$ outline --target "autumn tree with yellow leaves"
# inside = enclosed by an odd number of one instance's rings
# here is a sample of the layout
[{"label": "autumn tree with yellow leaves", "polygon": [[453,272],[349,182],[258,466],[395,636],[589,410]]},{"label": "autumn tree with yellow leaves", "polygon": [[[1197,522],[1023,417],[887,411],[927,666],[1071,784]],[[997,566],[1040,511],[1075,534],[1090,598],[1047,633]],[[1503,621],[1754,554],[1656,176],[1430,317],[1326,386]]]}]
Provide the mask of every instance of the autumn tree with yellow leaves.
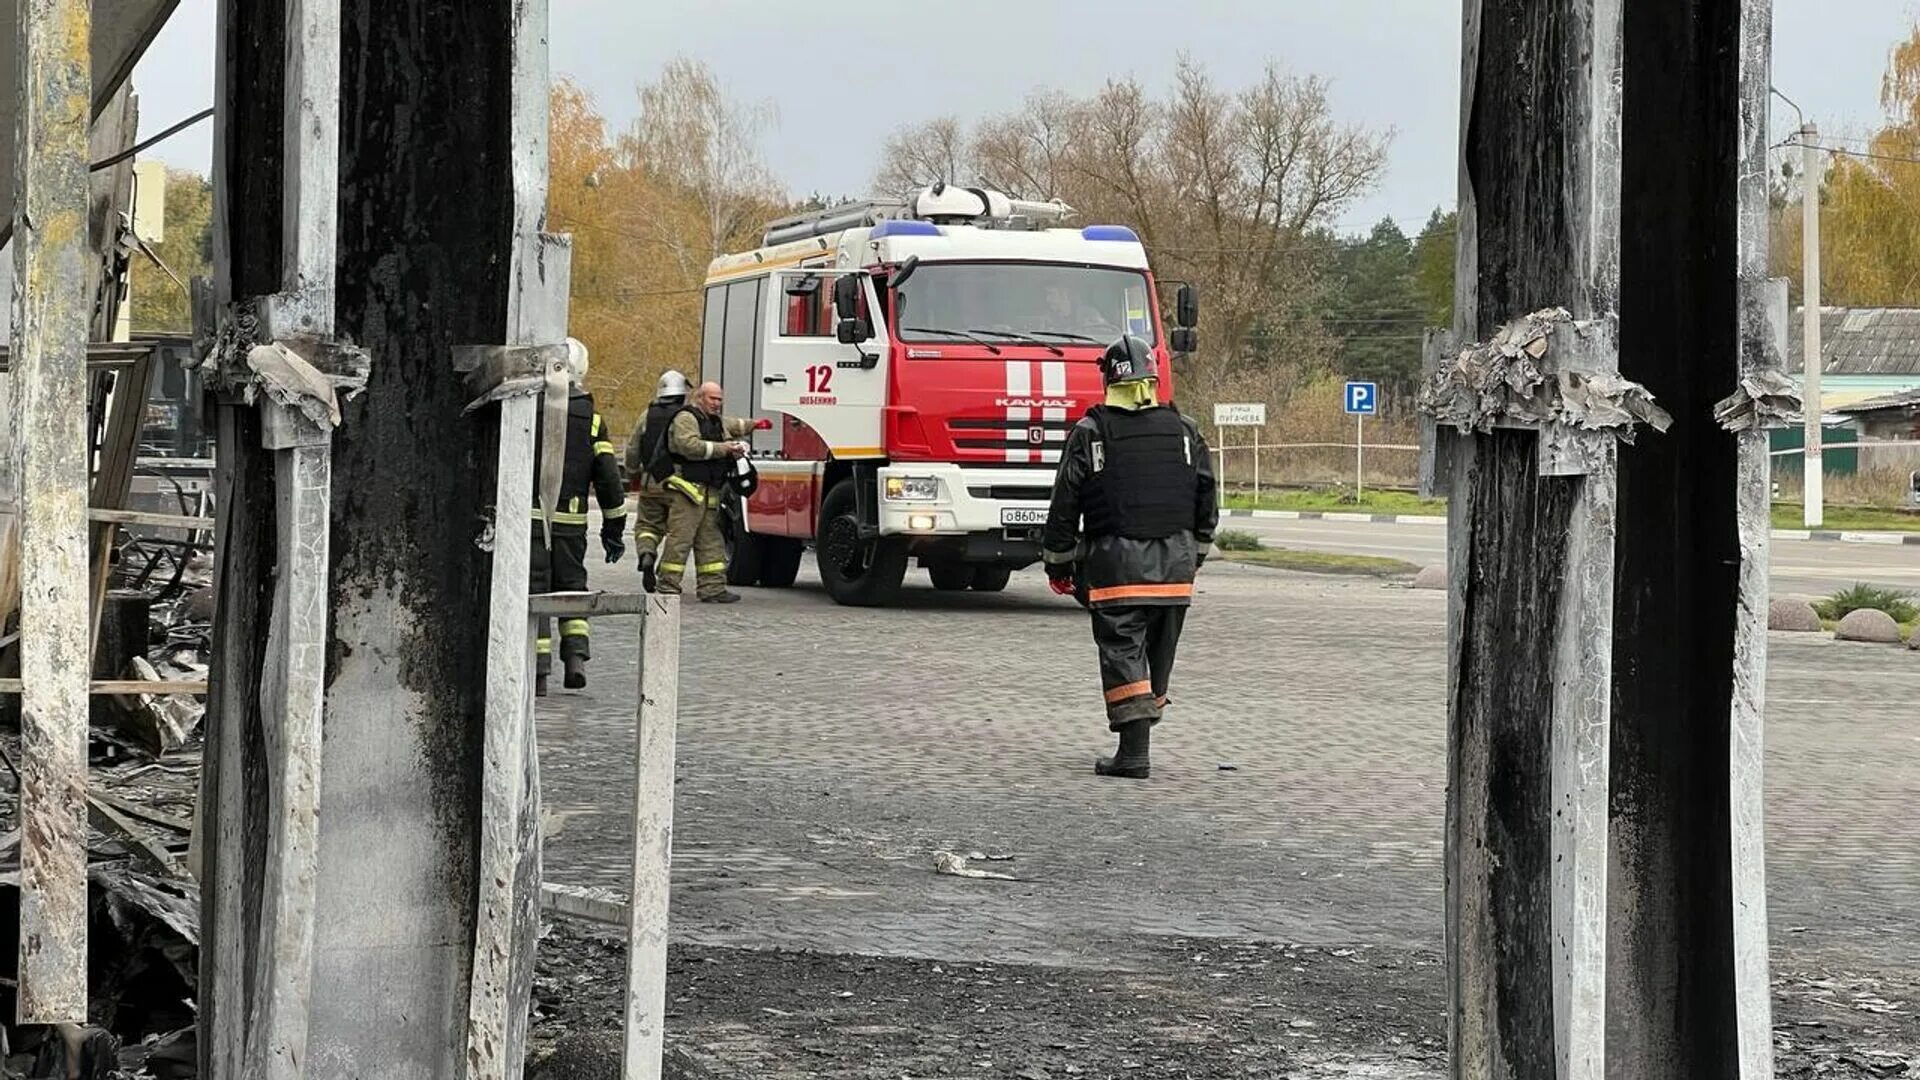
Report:
[{"label": "autumn tree with yellow leaves", "polygon": [[698,62],[682,59],[670,63],[657,80],[639,89],[639,115],[627,131],[614,135],[586,92],[570,81],[559,81],[552,93],[550,228],[573,237],[571,332],[592,350],[592,384],[600,410],[621,431],[637,420],[663,371],[674,367],[698,380],[701,292],[708,264],[721,253],[757,247],[763,225],[789,208],[758,152],[757,139],[772,119],[769,109],[732,102],[709,69]]},{"label": "autumn tree with yellow leaves", "polygon": [[1789,150],[1775,209],[1773,272],[1790,280],[1796,305],[1802,293],[1801,271],[1803,247],[1801,198],[1811,188],[1821,201],[1822,301],[1829,306],[1876,307],[1920,307],[1920,26],[1892,50],[1880,97],[1888,121],[1868,140],[1822,137],[1831,151],[1823,177],[1798,176],[1800,150]]}]

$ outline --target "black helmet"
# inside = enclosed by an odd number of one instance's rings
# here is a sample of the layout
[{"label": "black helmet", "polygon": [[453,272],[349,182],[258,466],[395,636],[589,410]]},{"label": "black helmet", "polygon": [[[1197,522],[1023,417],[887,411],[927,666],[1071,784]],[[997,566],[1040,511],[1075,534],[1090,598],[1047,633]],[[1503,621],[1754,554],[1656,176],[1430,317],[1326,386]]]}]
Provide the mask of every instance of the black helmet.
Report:
[{"label": "black helmet", "polygon": [[1158,371],[1151,347],[1142,338],[1127,334],[1108,347],[1101,360],[1101,369],[1107,385],[1118,383],[1158,377]]},{"label": "black helmet", "polygon": [[758,489],[759,481],[757,470],[750,459],[743,457],[736,459],[728,474],[728,483],[733,492],[742,499],[750,499]]}]

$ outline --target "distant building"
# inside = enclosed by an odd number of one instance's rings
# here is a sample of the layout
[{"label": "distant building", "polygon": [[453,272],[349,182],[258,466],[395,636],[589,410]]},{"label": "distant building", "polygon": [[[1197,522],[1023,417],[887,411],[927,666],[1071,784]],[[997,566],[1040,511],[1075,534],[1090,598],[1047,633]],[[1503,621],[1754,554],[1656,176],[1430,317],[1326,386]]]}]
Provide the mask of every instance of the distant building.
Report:
[{"label": "distant building", "polygon": [[1905,470],[1920,470],[1920,389],[1913,389],[1838,407],[1837,411],[1851,419],[1857,440],[1863,443],[1887,442],[1894,444],[1885,447],[1867,446],[1860,447],[1860,467],[1864,469],[1891,468]]},{"label": "distant building", "polygon": [[[1920,395],[1920,308],[1822,308],[1822,401],[1827,443],[1919,438],[1909,430],[1905,435],[1869,435],[1868,428],[1882,433],[1898,427],[1898,417],[1884,416],[1878,407],[1858,413],[1857,406]],[[1827,473],[1849,474],[1862,470],[1920,467],[1920,454],[1912,446],[1832,450],[1822,455]],[[1788,372],[1798,379],[1803,370],[1803,310],[1795,308],[1788,322]],[[1773,445],[1776,452],[1800,448],[1804,433],[1798,428],[1774,432]],[[1777,468],[1799,470],[1798,456],[1776,455]]]},{"label": "distant building", "polygon": [[[1831,412],[1839,406],[1920,388],[1920,309],[1892,308],[1828,308],[1821,309],[1823,405]],[[1803,370],[1803,309],[1795,309],[1788,324],[1788,371],[1797,377]]]}]

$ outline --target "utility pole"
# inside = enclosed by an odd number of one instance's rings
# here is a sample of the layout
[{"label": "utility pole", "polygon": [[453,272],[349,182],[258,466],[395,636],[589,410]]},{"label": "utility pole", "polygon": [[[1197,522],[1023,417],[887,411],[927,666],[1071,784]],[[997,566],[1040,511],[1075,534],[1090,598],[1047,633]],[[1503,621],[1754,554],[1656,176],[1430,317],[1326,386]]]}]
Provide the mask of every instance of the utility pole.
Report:
[{"label": "utility pole", "polygon": [[1803,307],[1805,432],[1804,439],[1804,523],[1809,530],[1824,525],[1824,492],[1822,379],[1824,363],[1822,349],[1820,187],[1822,164],[1817,125],[1806,121],[1799,134],[1803,153],[1803,195],[1804,303]]}]

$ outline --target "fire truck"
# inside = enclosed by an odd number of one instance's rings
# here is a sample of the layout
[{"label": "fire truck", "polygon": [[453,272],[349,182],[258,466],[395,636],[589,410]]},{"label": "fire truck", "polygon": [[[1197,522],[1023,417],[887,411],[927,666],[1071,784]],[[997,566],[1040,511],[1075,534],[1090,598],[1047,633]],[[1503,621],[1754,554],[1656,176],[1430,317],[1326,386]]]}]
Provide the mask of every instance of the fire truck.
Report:
[{"label": "fire truck", "polygon": [[1038,561],[1053,475],[1070,428],[1104,395],[1098,360],[1109,343],[1130,332],[1153,344],[1163,396],[1172,394],[1172,356],[1193,349],[1198,301],[1189,286],[1178,289],[1174,330],[1166,332],[1146,250],[1133,230],[1113,225],[1067,226],[1073,210],[1059,202],[1022,201],[991,190],[935,185],[908,199],[847,204],[774,221],[758,249],[715,259],[705,285],[701,371],[727,389],[732,412],[749,400],[753,416],[773,423],[754,440],[759,489],[726,516],[733,584],[790,587],[811,542],[825,589],[841,605],[884,606],[898,597],[911,561],[926,570],[935,589],[997,592],[1013,572]]}]

